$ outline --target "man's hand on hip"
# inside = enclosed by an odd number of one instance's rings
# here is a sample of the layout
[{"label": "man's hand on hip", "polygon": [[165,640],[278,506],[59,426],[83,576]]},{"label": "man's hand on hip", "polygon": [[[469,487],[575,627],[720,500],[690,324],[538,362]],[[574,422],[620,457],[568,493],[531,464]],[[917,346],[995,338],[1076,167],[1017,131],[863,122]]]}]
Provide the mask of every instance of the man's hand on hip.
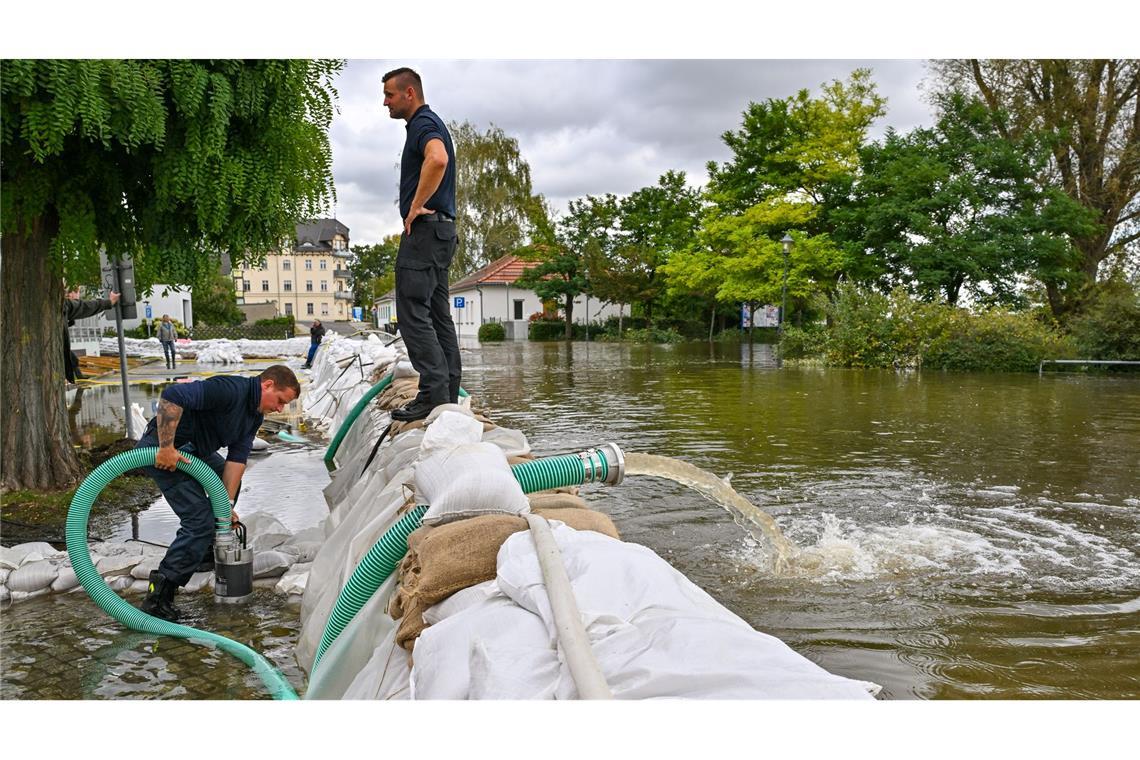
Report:
[{"label": "man's hand on hip", "polygon": [[410,235],[412,223],[420,216],[426,215],[434,213],[434,211],[421,206],[412,209],[407,217],[404,221],[404,231],[406,235]]}]

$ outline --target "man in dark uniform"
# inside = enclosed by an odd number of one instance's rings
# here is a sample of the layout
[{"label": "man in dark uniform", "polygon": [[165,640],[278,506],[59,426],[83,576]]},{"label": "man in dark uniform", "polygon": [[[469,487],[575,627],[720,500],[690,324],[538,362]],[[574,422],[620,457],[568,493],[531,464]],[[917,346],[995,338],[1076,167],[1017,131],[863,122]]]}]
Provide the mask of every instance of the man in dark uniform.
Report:
[{"label": "man in dark uniform", "polygon": [[81,300],[79,290],[77,289],[68,293],[64,301],[63,312],[66,324],[63,335],[65,376],[68,383],[72,383],[83,377],[76,354],[70,349],[70,334],[67,328],[74,325],[76,320],[93,316],[110,309],[120,300],[120,294],[112,291],[109,298],[105,299]]},{"label": "man in dark uniform", "polygon": [[310,328],[310,336],[311,342],[306,361],[302,366],[303,370],[311,368],[313,360],[326,332],[326,328],[324,328],[320,320],[315,320]]},{"label": "man in dark uniform", "polygon": [[420,376],[418,394],[406,407],[392,411],[393,420],[408,421],[425,418],[436,405],[457,401],[461,374],[459,347],[449,305],[448,270],[457,246],[455,195],[455,157],[451,137],[442,120],[425,103],[420,75],[408,68],[398,68],[382,76],[385,105],[391,118],[406,120],[407,135],[401,159],[400,210],[404,223],[396,261],[396,305],[399,327],[411,363]]},{"label": "man in dark uniform", "polygon": [[[180,520],[179,530],[158,568],[150,574],[148,595],[139,607],[142,611],[173,622],[180,615],[172,603],[177,588],[186,584],[205,558],[215,533],[215,517],[205,488],[191,476],[176,469],[179,461],[189,461],[185,454],[192,454],[216,471],[228,492],[231,503],[236,500],[254,437],[267,412],[277,412],[299,395],[299,385],[293,371],[283,365],[272,365],[256,377],[216,376],[203,381],[170,385],[162,392],[156,416],[151,420],[136,447],[158,447],[154,466],[143,468],[155,482]],[[216,450],[222,446],[228,447],[224,461]]]}]

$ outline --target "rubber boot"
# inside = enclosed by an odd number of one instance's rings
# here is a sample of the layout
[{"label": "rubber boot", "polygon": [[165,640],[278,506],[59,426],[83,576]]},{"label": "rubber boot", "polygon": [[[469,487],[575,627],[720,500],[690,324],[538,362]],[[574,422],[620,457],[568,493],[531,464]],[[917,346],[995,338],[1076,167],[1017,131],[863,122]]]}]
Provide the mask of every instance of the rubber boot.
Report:
[{"label": "rubber boot", "polygon": [[148,592],[139,609],[143,612],[171,622],[177,622],[180,616],[179,612],[173,605],[173,600],[177,590],[177,586],[162,575],[160,571],[156,570],[150,573],[149,578]]}]

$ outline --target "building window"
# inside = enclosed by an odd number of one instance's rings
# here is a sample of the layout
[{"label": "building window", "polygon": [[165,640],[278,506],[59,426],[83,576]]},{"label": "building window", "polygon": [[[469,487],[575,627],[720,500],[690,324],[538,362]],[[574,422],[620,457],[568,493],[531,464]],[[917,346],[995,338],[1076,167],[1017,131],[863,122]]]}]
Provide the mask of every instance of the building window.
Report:
[{"label": "building window", "polygon": [[249,280],[243,280],[243,291],[250,291],[251,289],[251,284]]},{"label": "building window", "polygon": [[269,281],[267,280],[262,280],[261,283],[261,290],[264,292],[268,292],[270,288],[269,287]]},{"label": "building window", "polygon": [[323,316],[327,316],[328,314],[328,305],[322,302],[321,307],[321,315]]},{"label": "building window", "polygon": [[322,259],[321,261],[320,259],[319,266],[320,270],[326,270],[327,268],[327,260]]},{"label": "building window", "polygon": [[293,315],[293,303],[285,303],[285,315]]},{"label": "building window", "polygon": [[523,317],[524,300],[520,299],[514,299],[514,320],[521,320],[525,317]]},{"label": "building window", "polygon": [[291,268],[291,261],[288,259],[282,259],[282,266],[283,270],[289,271]]},{"label": "building window", "polygon": [[312,292],[313,290],[313,281],[311,280],[306,280],[305,288],[306,292]]},{"label": "building window", "polygon": [[305,263],[305,269],[308,270],[312,270],[312,260],[310,259],[306,259],[304,263]]},{"label": "building window", "polygon": [[328,282],[323,280],[320,283],[320,291],[323,292],[328,292]]},{"label": "building window", "polygon": [[283,290],[287,292],[292,291],[292,280],[283,280]]},{"label": "building window", "polygon": [[314,304],[311,302],[306,302],[306,311],[307,315],[314,315]]}]

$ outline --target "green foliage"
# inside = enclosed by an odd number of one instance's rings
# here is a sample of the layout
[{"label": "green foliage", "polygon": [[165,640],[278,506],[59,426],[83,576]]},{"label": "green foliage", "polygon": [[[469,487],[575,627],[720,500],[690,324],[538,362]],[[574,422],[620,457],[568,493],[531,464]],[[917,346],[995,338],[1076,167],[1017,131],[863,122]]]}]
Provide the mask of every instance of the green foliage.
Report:
[{"label": "green foliage", "polygon": [[1111,280],[1101,287],[1085,313],[1073,321],[1071,328],[1073,337],[1079,349],[1080,358],[1104,360],[1140,360],[1140,291],[1121,280]]},{"label": "green foliage", "polygon": [[200,325],[239,325],[245,320],[244,313],[237,306],[233,280],[217,271],[202,273],[198,282],[193,285],[193,303],[195,322]]},{"label": "green foliage", "polygon": [[638,343],[664,344],[684,342],[686,338],[677,330],[670,328],[651,327],[644,329],[634,328],[626,331],[624,338],[628,341]]},{"label": "green foliage", "polygon": [[800,359],[821,357],[825,354],[826,348],[827,331],[823,324],[812,322],[800,327],[785,324],[783,338],[779,345],[782,357],[786,359]]},{"label": "green foliage", "polygon": [[283,315],[276,317],[256,320],[253,324],[257,327],[279,328],[282,333],[294,334],[295,330],[295,315]]},{"label": "green foliage", "polygon": [[505,329],[502,323],[496,322],[491,323],[486,323],[481,325],[478,331],[478,338],[479,342],[488,342],[501,341],[505,340]]},{"label": "green foliage", "polygon": [[50,255],[70,282],[97,281],[99,248],[104,246],[110,255],[133,254],[138,288],[156,283],[191,284],[217,265],[216,256],[225,250],[237,265],[276,248],[298,220],[317,216],[332,198],[331,153],[327,136],[336,93],[331,84],[343,63],[305,60],[67,60],[6,60],[0,81],[3,160],[0,206],[4,233],[22,235],[44,220],[52,234]]},{"label": "green foliage", "polygon": [[528,339],[534,341],[545,341],[565,339],[566,327],[565,322],[561,321],[544,320],[530,320],[528,327]]},{"label": "green foliage", "polygon": [[1072,357],[1074,350],[1073,342],[1059,331],[1027,313],[1012,313],[989,307],[977,313],[947,305],[920,302],[898,289],[890,297],[850,285],[838,288],[829,310],[831,324],[820,346],[818,336],[799,335],[795,328],[788,328],[784,355],[790,357],[802,351],[806,357],[821,351],[828,364],[835,366],[872,368],[909,367],[929,369],[991,371],[1035,371],[1042,359]]},{"label": "green foliage", "polygon": [[523,245],[547,214],[542,196],[533,193],[529,164],[521,156],[518,140],[493,125],[483,134],[467,121],[461,124],[451,123],[449,127],[455,149],[457,166],[456,183],[457,226],[461,234],[452,268],[461,276],[483,266]]},{"label": "green foliage", "polygon": [[370,305],[377,299],[393,289],[395,282],[394,266],[399,247],[400,234],[386,236],[380,244],[358,245],[353,247],[354,257],[348,268],[352,274],[354,297],[356,303]]}]

